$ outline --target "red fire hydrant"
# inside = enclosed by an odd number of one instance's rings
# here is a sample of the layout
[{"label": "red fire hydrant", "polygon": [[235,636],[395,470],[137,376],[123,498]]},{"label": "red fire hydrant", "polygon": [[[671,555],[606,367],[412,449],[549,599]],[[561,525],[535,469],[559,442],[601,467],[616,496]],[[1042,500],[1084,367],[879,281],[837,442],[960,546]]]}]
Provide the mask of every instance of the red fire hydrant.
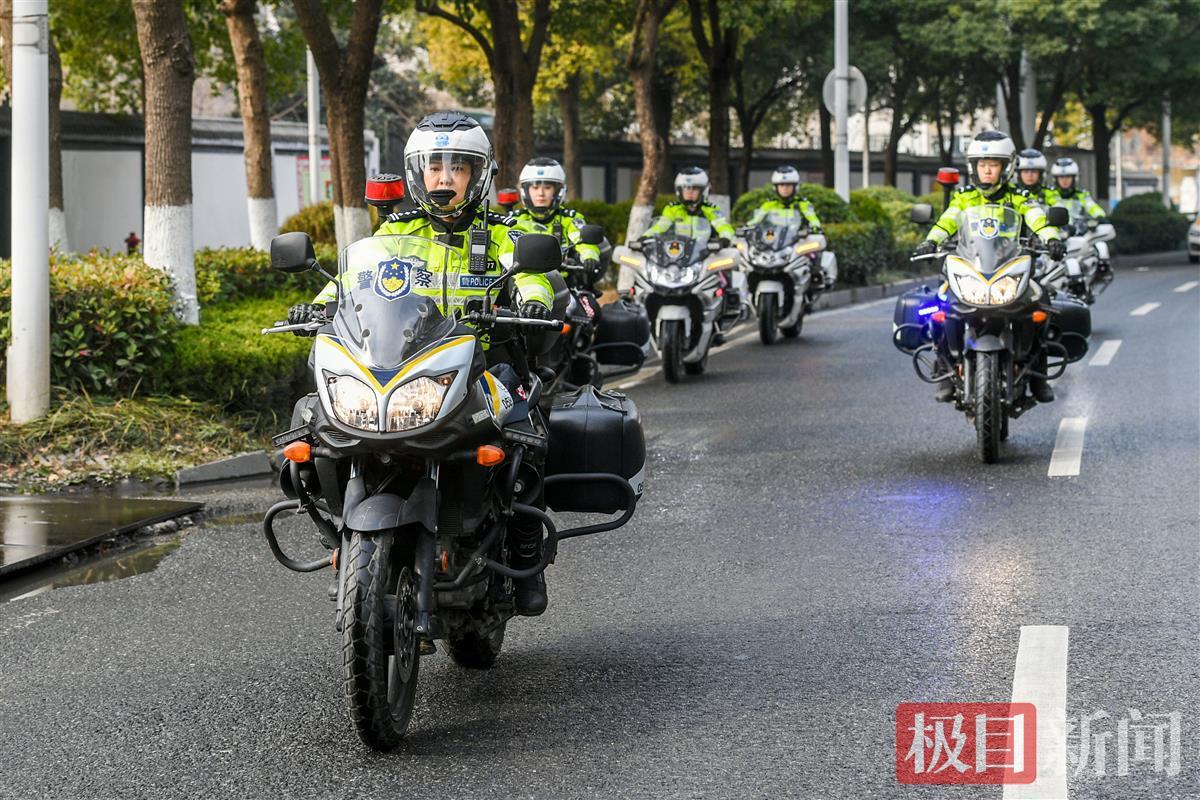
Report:
[{"label": "red fire hydrant", "polygon": [[141,241],[136,232],[131,231],[128,237],[124,240],[127,248],[127,254],[132,255],[136,253]]}]

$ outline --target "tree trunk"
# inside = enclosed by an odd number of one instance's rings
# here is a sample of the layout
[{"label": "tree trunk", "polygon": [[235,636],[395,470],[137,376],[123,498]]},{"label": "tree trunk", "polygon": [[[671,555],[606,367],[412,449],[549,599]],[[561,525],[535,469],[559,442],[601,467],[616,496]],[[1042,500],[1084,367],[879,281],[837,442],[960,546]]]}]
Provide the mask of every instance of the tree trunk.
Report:
[{"label": "tree trunk", "polygon": [[1098,201],[1106,207],[1109,200],[1110,148],[1113,134],[1113,129],[1109,127],[1107,117],[1107,106],[1103,104],[1093,104],[1086,107],[1092,122],[1092,130],[1093,148],[1096,171],[1096,181],[1093,191]]},{"label": "tree trunk", "polygon": [[709,94],[709,159],[708,168],[713,194],[729,195],[730,157],[730,130],[729,117],[730,95],[730,76],[726,67],[722,65],[720,69],[710,69],[708,82]]},{"label": "tree trunk", "polygon": [[1045,105],[1042,109],[1034,140],[1032,147],[1040,150],[1043,146],[1054,116],[1062,102],[1067,87],[1069,83],[1067,62],[1065,58],[1055,77],[1050,94]]},{"label": "tree trunk", "polygon": [[1013,141],[1015,148],[1018,152],[1026,147],[1024,138],[1023,119],[1020,97],[1020,92],[1022,85],[1019,55],[1016,60],[1008,63],[1006,67],[1004,77],[1000,82],[1004,101],[1009,130],[1005,131]]},{"label": "tree trunk", "polygon": [[191,104],[195,70],[191,41],[181,0],[133,0],[138,40],[145,79],[145,188],[144,253],[146,263],[169,272],[173,278],[177,312],[185,324],[199,324],[199,311],[195,283],[192,220],[191,125]]},{"label": "tree trunk", "polygon": [[834,188],[835,182],[835,161],[832,137],[832,115],[822,101],[818,105],[821,142],[820,146],[823,177],[823,185],[829,188]]},{"label": "tree trunk", "polygon": [[251,244],[257,250],[268,251],[271,238],[277,233],[278,224],[273,186],[270,117],[267,102],[265,56],[255,21],[256,0],[225,0],[220,7],[225,16],[237,68],[239,104],[244,133],[244,156],[248,197],[248,208]]},{"label": "tree trunk", "polygon": [[565,86],[557,92],[563,126],[563,165],[566,175],[568,200],[579,200],[582,195],[582,170],[579,135],[580,123],[579,97],[580,89],[580,73],[574,73],[568,77]]},{"label": "tree trunk", "polygon": [[896,181],[899,140],[905,132],[901,122],[901,115],[898,108],[893,108],[891,124],[888,141],[884,156],[884,184],[896,187]]},{"label": "tree trunk", "polygon": [[673,194],[673,175],[670,171],[668,153],[672,127],[675,92],[675,80],[661,68],[657,68],[652,82],[651,89],[655,129],[664,146],[663,166],[658,178],[656,194]]},{"label": "tree trunk", "polygon": [[354,4],[348,39],[343,49],[331,29],[322,0],[291,0],[302,30],[319,72],[327,114],[334,196],[334,210],[339,249],[371,234],[370,219],[365,200],[364,126],[366,98],[384,0],[360,0]]},{"label": "tree trunk", "polygon": [[754,123],[742,123],[742,140],[743,158],[742,167],[739,174],[739,195],[744,194],[750,190],[750,173],[755,150],[755,135],[758,125]]},{"label": "tree trunk", "polygon": [[658,186],[666,167],[666,141],[656,125],[659,121],[654,104],[654,88],[656,76],[656,50],[661,22],[674,5],[675,0],[668,0],[660,5],[656,0],[639,0],[634,26],[634,35],[626,62],[634,86],[636,115],[643,158],[643,166],[626,233],[626,240],[637,238],[648,227]]}]

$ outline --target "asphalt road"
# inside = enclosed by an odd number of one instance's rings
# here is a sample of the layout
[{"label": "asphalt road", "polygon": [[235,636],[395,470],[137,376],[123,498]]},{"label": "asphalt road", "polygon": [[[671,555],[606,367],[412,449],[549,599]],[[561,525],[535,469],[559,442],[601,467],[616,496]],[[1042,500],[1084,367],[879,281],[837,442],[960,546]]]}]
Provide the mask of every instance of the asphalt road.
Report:
[{"label": "asphalt road", "polygon": [[[327,574],[297,576],[274,564],[253,523],[196,530],[155,572],[112,583],[63,589],[0,607],[0,797],[527,797],[1000,798],[1000,787],[912,787],[895,780],[895,706],[904,701],[1009,701],[1017,678],[1043,690],[1056,682],[1052,669],[1015,674],[1023,626],[1048,626],[1066,649],[1067,785],[1072,798],[1194,798],[1200,791],[1200,288],[1172,291],[1200,277],[1182,258],[1142,272],[1130,261],[1094,308],[1093,350],[1120,339],[1108,365],[1077,363],[1057,385],[1058,401],[1015,420],[1003,464],[979,464],[971,427],[914,377],[909,362],[889,345],[891,301],[818,314],[807,320],[802,339],[765,348],[749,333],[713,356],[707,375],[674,387],[653,376],[628,390],[643,411],[650,450],[650,484],[634,522],[619,532],[564,543],[550,572],[551,608],[543,618],[511,621],[502,659],[491,672],[465,672],[440,653],[423,661],[418,706],[407,743],[397,752],[379,756],[358,745],[343,707]],[[1118,764],[1120,721],[1164,729],[1166,762],[1157,772],[1152,757]],[[1049,476],[1061,421],[1086,417],[1078,476]],[[1076,764],[1083,715],[1091,750]],[[1179,770],[1174,774],[1169,750],[1179,742]],[[1163,721],[1179,712],[1179,736]],[[1028,659],[1043,657],[1030,637]]]}]

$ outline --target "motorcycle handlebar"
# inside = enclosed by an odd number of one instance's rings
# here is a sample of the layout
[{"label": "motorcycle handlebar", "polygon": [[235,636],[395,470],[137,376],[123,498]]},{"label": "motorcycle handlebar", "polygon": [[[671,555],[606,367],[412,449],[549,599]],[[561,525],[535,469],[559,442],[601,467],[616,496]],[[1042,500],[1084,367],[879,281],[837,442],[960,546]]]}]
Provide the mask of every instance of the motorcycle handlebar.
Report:
[{"label": "motorcycle handlebar", "polygon": [[467,316],[468,321],[483,325],[508,325],[549,328],[556,330],[561,330],[563,326],[563,320],[546,320],[527,318],[499,313],[470,312]]}]

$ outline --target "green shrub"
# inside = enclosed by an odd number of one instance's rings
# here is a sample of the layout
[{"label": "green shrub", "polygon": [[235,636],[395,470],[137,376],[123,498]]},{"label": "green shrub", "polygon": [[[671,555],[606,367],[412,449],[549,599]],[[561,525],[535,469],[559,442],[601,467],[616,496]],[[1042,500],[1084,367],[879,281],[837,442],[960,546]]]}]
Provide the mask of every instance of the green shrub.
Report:
[{"label": "green shrub", "polygon": [[[93,252],[79,256],[52,254],[50,265],[51,381],[56,386],[93,391],[123,391],[131,389],[155,369],[179,324],[173,312],[173,296],[169,275],[144,264],[140,256],[112,255]],[[11,340],[11,261],[0,261],[0,333],[6,346]]]},{"label": "green shrub", "polygon": [[1120,202],[1110,217],[1117,234],[1114,244],[1117,251],[1123,253],[1138,253],[1173,250],[1184,246],[1189,222],[1185,216],[1166,207],[1158,193],[1148,192],[1130,197]]},{"label": "green shrub", "polygon": [[242,300],[210,308],[201,325],[180,329],[158,372],[159,380],[154,388],[169,393],[186,395],[195,400],[214,401],[231,410],[249,410],[260,414],[287,416],[295,399],[311,389],[312,378],[307,366],[307,358],[313,339],[283,334],[261,335],[260,330],[285,317],[288,306],[312,297],[310,292],[295,292]]},{"label": "green shrub", "polygon": [[[286,219],[280,228],[280,233],[301,231],[308,233],[315,243],[331,245],[336,245],[336,228],[332,200],[305,207]],[[368,206],[373,231],[379,224],[378,213],[374,207]]]},{"label": "green shrub", "polygon": [[893,220],[879,200],[860,190],[851,192],[849,208],[851,221],[866,222],[882,225],[890,231],[893,225]]},{"label": "green shrub", "polygon": [[884,185],[877,185],[855,190],[852,195],[868,196],[886,206],[890,202],[901,202],[911,205],[919,201],[910,193],[892,186]]},{"label": "green shrub", "polygon": [[892,269],[894,264],[893,242],[890,232],[885,225],[866,222],[844,222],[824,225],[829,249],[837,255],[839,270],[839,284],[854,286],[868,285],[875,274]]}]

